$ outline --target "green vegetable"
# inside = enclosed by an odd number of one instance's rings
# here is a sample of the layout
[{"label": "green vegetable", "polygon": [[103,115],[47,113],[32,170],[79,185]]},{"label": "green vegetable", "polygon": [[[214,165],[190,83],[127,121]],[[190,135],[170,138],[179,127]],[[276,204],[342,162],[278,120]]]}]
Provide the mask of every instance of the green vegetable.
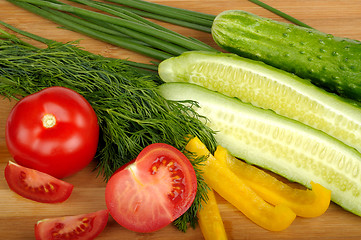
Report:
[{"label": "green vegetable", "polygon": [[324,132],[355,148],[361,152],[361,108],[351,102],[331,93],[325,91],[315,86],[308,81],[282,70],[267,65],[262,62],[249,59],[243,58],[234,54],[193,51],[165,60],[159,65],[158,70],[161,79],[166,82],[185,82],[194,83],[229,96],[238,98],[244,102],[250,103],[258,107],[272,110],[279,114],[298,121]]},{"label": "green vegetable", "polygon": [[317,182],[331,191],[331,197],[333,201],[349,211],[361,216],[361,182],[360,177],[361,171],[361,155],[357,151],[324,133],[293,120],[281,116],[271,111],[258,108],[238,100],[193,84],[185,83],[165,83],[158,88],[160,92],[166,99],[180,101],[188,99],[199,102],[199,107],[193,107],[198,113],[208,118],[207,125],[216,131],[216,139],[218,144],[229,150],[231,154],[248,162],[270,170],[289,179],[300,183],[310,188],[310,181]]},{"label": "green vegetable", "polygon": [[268,64],[295,74],[305,79],[311,79],[314,84],[341,95],[345,97],[361,101],[361,42],[354,40],[332,36],[315,30],[294,25],[275,21],[242,11],[234,10],[230,10],[222,13],[217,16],[212,27],[212,34],[214,39],[218,45],[227,50],[245,57],[263,61]]},{"label": "green vegetable", "polygon": [[10,2],[29,11],[55,22],[69,29],[89,36],[142,54],[159,60],[163,60],[173,56],[178,55],[185,51],[194,50],[198,50],[217,51],[210,46],[198,40],[184,36],[145,19],[125,9],[108,5],[90,0],[72,0],[74,1],[94,7],[111,15],[74,6],[55,0],[7,0]]},{"label": "green vegetable", "polygon": [[291,22],[300,26],[308,28],[312,28],[310,26],[287,14],[279,10],[274,8],[267,4],[258,0],[249,0],[249,1],[254,3],[266,9]]},{"label": "green vegetable", "polygon": [[149,56],[156,59],[165,59],[174,56],[163,51],[144,45],[144,43],[135,42],[134,40],[127,37],[116,35],[109,34],[108,30],[104,30],[104,27],[96,25],[90,22],[86,22],[82,19],[60,12],[58,12],[48,8],[40,8],[36,6],[23,2],[8,0],[14,4],[38,15],[60,24],[65,27],[74,31],[76,31],[102,41],[136,52],[140,53],[144,55]]},{"label": "green vegetable", "polygon": [[[97,156],[99,173],[107,180],[119,167],[135,158],[144,147],[152,143],[165,142],[183,151],[187,141],[185,137],[190,135],[200,137],[213,151],[216,145],[213,135],[213,131],[202,123],[202,117],[190,108],[179,102],[166,100],[158,94],[156,88],[160,81],[155,73],[131,67],[124,61],[117,59],[107,58],[90,53],[70,44],[64,44],[48,40],[38,39],[48,44],[48,48],[40,49],[23,43],[12,34],[0,35],[0,47],[0,95],[10,98],[16,98],[28,95],[50,86],[64,86],[76,91],[87,99],[96,112],[101,130],[100,143]],[[196,222],[196,215],[201,202],[205,197],[207,186],[198,172],[198,190],[196,198],[190,210],[174,223],[184,232],[189,225],[194,226]],[[193,160],[194,167],[196,171],[200,162]],[[197,103],[190,101],[185,101],[193,105]]]},{"label": "green vegetable", "polygon": [[[130,8],[122,6],[123,7],[120,8],[125,9],[138,15],[144,17],[159,20],[165,22],[170,23],[188,28],[197,30],[209,33],[211,33],[211,24],[208,26],[203,26],[196,23],[189,22],[187,21],[181,20],[166,16],[159,15],[155,13],[138,10],[139,9]],[[120,7],[116,5],[115,5],[113,6]]]},{"label": "green vegetable", "polygon": [[140,9],[146,12],[150,12],[158,15],[172,18],[187,22],[192,22],[198,25],[201,25],[211,27],[213,21],[215,17],[214,15],[197,12],[184,9],[177,8],[163,5],[155,3],[139,0],[108,0],[108,1],[116,3],[125,5],[133,8]]}]

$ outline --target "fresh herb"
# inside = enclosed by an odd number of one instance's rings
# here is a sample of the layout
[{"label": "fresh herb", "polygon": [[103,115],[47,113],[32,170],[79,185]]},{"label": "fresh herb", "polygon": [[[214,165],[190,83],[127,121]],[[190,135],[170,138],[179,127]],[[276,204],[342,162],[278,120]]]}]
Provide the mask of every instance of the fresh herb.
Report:
[{"label": "fresh herb", "polygon": [[113,15],[111,15],[77,7],[55,0],[48,1],[34,0],[7,0],[14,4],[25,9],[57,23],[71,30],[76,31],[102,41],[110,43],[142,54],[159,60],[163,60],[180,54],[186,51],[195,50],[217,51],[213,48],[198,40],[184,36],[154,23],[131,12],[124,9],[107,6],[98,2],[89,0],[74,0],[74,1],[94,7]]},{"label": "fresh herb", "polygon": [[[130,66],[124,61],[117,59],[107,58],[87,52],[70,43],[64,44],[53,41],[44,41],[49,47],[42,49],[36,48],[28,44],[24,44],[21,40],[10,34],[2,34],[0,42],[0,95],[16,99],[36,92],[50,86],[63,86],[73,89],[85,97],[93,107],[97,114],[101,132],[99,148],[97,156],[99,173],[107,181],[114,171],[124,164],[135,158],[144,147],[152,143],[159,142],[167,143],[179,149],[183,150],[187,142],[186,136],[198,136],[214,150],[216,146],[212,130],[204,125],[205,119],[199,115],[190,107],[179,102],[166,100],[158,94],[157,87],[160,82],[157,74]],[[201,203],[206,187],[202,179],[198,179],[199,186],[197,196],[190,211],[177,224],[183,232],[188,225],[187,221],[194,225],[197,210]],[[192,161],[197,171],[198,161]],[[197,102],[185,101],[194,106]]]},{"label": "fresh herb", "polygon": [[141,0],[107,0],[111,2],[128,6],[134,9],[138,9],[143,11],[152,13],[156,15],[161,16],[167,17],[185,22],[193,23],[199,25],[207,27],[211,27],[213,21],[216,15],[207,14],[184,9],[177,8],[159,4],[145,1]]},{"label": "fresh herb", "polygon": [[312,28],[312,27],[293,17],[279,10],[272,7],[271,6],[264,3],[258,0],[249,0],[249,1],[254,3],[264,8],[289,21],[297,25],[308,28]]}]

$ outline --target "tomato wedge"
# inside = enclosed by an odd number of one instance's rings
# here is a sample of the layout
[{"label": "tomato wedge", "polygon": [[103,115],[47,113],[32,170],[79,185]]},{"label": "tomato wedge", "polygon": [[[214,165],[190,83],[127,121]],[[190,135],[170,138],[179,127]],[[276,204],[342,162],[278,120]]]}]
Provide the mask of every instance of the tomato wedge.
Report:
[{"label": "tomato wedge", "polygon": [[91,240],[98,236],[104,229],[108,221],[109,211],[107,210],[101,210],[96,212],[84,214],[73,216],[69,216],[47,219],[42,220],[38,221],[35,227],[35,236],[37,240]]},{"label": "tomato wedge", "polygon": [[55,203],[62,202],[69,198],[71,194],[73,189],[73,185],[42,172],[32,169],[24,167],[10,161],[5,168],[5,178],[7,182],[10,189],[21,196],[38,202],[49,203]]},{"label": "tomato wedge", "polygon": [[130,230],[138,232],[152,232],[160,229],[166,226],[184,213],[190,207],[194,200],[197,189],[197,179],[192,165],[186,156],[175,148],[167,144],[161,143],[156,143],[148,146],[140,153],[133,163],[130,164],[123,169],[116,172],[108,181],[105,192],[105,197],[107,206],[112,217],[122,226]]}]

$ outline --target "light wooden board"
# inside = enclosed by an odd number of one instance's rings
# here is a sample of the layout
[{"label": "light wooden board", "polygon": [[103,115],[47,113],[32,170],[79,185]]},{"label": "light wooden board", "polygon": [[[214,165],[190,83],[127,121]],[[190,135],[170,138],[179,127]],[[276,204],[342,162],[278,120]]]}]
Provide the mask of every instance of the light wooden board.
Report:
[{"label": "light wooden board", "polygon": [[[5,180],[3,171],[7,162],[12,159],[6,148],[4,131],[7,117],[14,103],[0,98],[0,238],[5,240],[16,239],[20,240],[35,239],[33,231],[34,224],[40,219],[66,215],[82,214],[105,208],[104,195],[105,184],[102,179],[96,177],[96,172],[92,172],[94,164],[73,176],[64,179],[75,185],[72,195],[66,202],[54,205],[37,203],[21,198],[9,190]],[[229,239],[361,239],[361,218],[343,210],[339,206],[332,204],[325,214],[314,219],[297,218],[287,230],[280,232],[269,232],[252,223],[241,213],[217,195],[220,209]],[[267,3],[322,31],[336,35],[361,40],[361,0],[344,1],[340,0],[263,0]],[[120,48],[94,40],[80,34],[65,30],[50,22],[16,7],[4,0],[0,0],[0,19],[14,26],[41,36],[60,41],[65,42],[81,39],[80,45],[90,52],[110,57],[122,58],[140,62],[148,62],[150,59]],[[151,0],[155,2],[212,14],[217,14],[224,10],[233,9],[242,9],[263,16],[284,21],[279,17],[246,0],[209,0],[205,1],[189,0]],[[199,228],[189,230],[185,233],[181,233],[171,225],[157,232],[149,234],[140,234],[129,231],[123,228],[110,218],[106,229],[97,239],[111,240],[116,239],[203,239]],[[215,46],[209,34],[165,24],[164,25],[186,35],[195,37],[214,46]]]}]

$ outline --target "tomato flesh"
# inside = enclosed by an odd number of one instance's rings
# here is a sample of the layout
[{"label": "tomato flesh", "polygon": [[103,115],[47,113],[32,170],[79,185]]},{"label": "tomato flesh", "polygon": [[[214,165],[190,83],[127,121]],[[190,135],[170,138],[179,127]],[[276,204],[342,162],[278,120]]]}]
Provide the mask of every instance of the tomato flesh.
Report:
[{"label": "tomato flesh", "polygon": [[93,159],[97,149],[99,134],[99,128],[96,114],[90,104],[78,93],[70,89],[62,87],[50,87],[43,90],[25,97],[16,104],[8,116],[6,127],[6,141],[8,149],[10,153],[18,164],[47,173],[58,178],[63,178],[79,171],[89,164],[89,162]]},{"label": "tomato flesh", "polygon": [[156,143],[148,146],[139,154],[135,161],[113,175],[107,183],[105,195],[107,206],[113,218],[122,226],[130,230],[138,232],[152,232],[160,229],[166,226],[184,213],[192,205],[197,189],[197,181],[195,172],[189,160],[177,149],[169,145],[161,143]]},{"label": "tomato flesh", "polygon": [[10,161],[5,168],[5,178],[7,182],[10,189],[21,196],[38,202],[49,203],[55,203],[62,202],[68,199],[71,194],[73,189],[73,185],[44,173],[31,169],[24,167]]},{"label": "tomato flesh", "polygon": [[73,216],[68,216],[42,220],[38,221],[35,227],[35,236],[37,240],[91,240],[96,238],[104,229],[108,221],[108,217],[109,213],[108,210],[101,210],[96,212],[85,214]]}]

